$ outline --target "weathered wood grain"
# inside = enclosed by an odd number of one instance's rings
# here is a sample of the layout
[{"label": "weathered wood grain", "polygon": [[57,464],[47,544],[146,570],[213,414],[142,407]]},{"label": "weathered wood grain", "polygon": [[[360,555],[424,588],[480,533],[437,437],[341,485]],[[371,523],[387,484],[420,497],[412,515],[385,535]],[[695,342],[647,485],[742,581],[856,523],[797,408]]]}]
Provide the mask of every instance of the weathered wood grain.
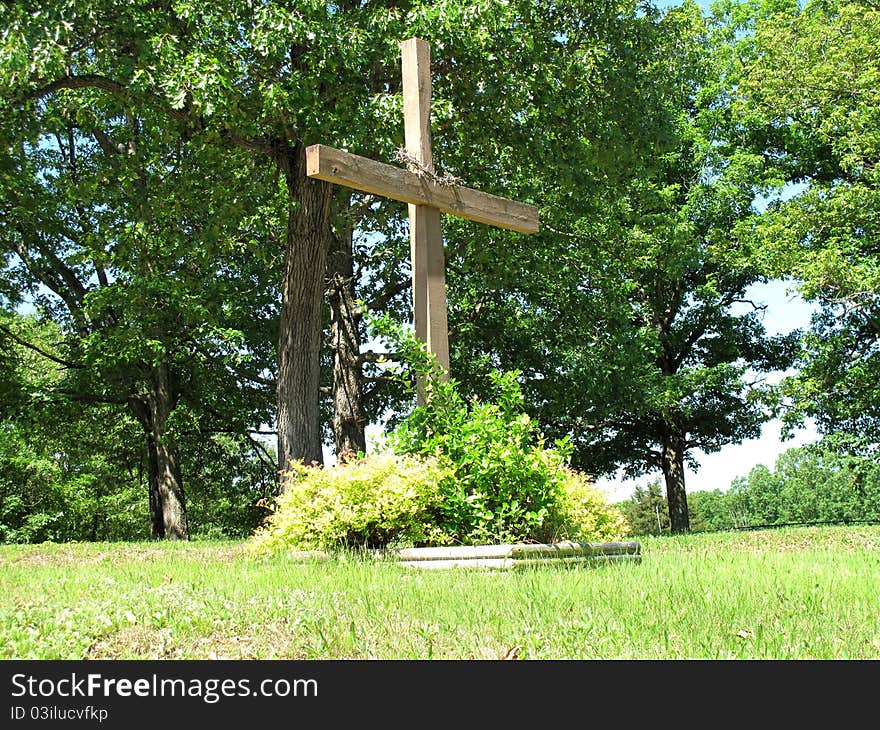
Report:
[{"label": "weathered wood grain", "polygon": [[434,207],[442,212],[498,227],[523,233],[536,233],[540,228],[537,207],[460,186],[441,184],[425,174],[419,174],[324,145],[317,144],[307,147],[307,174],[311,177],[412,204]]},{"label": "weathered wood grain", "polygon": [[[426,205],[408,204],[413,290],[414,318],[416,336],[426,343],[428,351],[434,354],[442,370],[442,377],[448,377],[449,357],[445,270],[445,255],[441,229],[440,212],[437,208]],[[410,172],[434,173],[430,122],[431,84],[430,63],[430,46],[424,39],[411,38],[401,43],[405,143],[407,154],[412,161],[409,166]],[[423,384],[419,383],[419,404],[424,402]]]}]

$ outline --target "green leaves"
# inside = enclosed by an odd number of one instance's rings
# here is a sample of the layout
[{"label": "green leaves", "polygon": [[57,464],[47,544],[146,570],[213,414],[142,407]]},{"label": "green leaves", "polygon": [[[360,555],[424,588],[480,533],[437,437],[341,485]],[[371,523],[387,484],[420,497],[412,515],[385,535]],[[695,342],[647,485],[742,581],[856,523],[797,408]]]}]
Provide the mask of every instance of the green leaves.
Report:
[{"label": "green leaves", "polygon": [[774,275],[794,277],[803,295],[823,308],[811,334],[804,342],[800,374],[786,382],[785,391],[793,407],[788,413],[790,427],[808,417],[817,418],[821,431],[829,434],[839,429],[876,440],[880,435],[877,419],[876,354],[878,335],[873,326],[880,286],[880,260],[873,242],[880,233],[880,178],[876,162],[880,147],[880,98],[877,84],[880,68],[874,49],[880,44],[880,12],[872,3],[836,0],[832,2],[812,2],[800,7],[765,7],[755,16],[752,49],[741,64],[734,111],[752,149],[763,155],[768,172],[782,187],[754,231],[760,245],[755,255]]},{"label": "green leaves", "polygon": [[412,335],[384,318],[379,326],[400,352],[416,352],[409,364],[423,381],[427,403],[418,407],[389,434],[388,444],[395,453],[434,457],[450,471],[441,482],[437,526],[450,542],[468,544],[555,540],[563,535],[573,538],[594,539],[612,532],[625,532],[623,519],[615,520],[602,499],[589,488],[586,480],[565,467],[571,449],[566,440],[557,441],[554,448],[548,448],[536,422],[525,412],[519,372],[491,373],[489,379],[490,398],[465,400],[456,381],[441,381],[422,349],[405,345]]}]

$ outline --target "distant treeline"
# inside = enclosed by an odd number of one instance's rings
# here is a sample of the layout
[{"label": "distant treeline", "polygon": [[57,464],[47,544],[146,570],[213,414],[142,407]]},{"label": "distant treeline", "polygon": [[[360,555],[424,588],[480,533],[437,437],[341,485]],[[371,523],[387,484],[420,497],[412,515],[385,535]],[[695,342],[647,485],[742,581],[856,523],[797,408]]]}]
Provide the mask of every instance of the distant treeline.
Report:
[{"label": "distant treeline", "polygon": [[[827,447],[808,446],[789,449],[779,457],[773,470],[761,464],[752,469],[748,476],[735,479],[728,490],[694,491],[687,495],[692,531],[713,531],[793,524],[853,523],[880,521],[880,462],[871,457],[842,455]],[[632,497],[619,505],[629,519],[634,534],[643,535],[670,532],[667,502],[659,480],[637,487]]]}]

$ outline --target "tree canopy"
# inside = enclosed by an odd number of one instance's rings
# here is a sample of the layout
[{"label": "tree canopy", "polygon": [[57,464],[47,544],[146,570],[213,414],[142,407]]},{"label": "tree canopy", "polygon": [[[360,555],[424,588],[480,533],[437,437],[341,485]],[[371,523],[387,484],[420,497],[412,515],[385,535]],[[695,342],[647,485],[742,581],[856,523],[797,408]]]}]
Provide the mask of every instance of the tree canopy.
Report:
[{"label": "tree canopy", "polygon": [[800,357],[798,375],[787,382],[786,393],[792,402],[787,421],[794,426],[811,416],[824,434],[848,435],[851,448],[869,449],[878,441],[878,283],[878,210],[880,206],[880,174],[877,163],[880,146],[880,94],[877,83],[880,62],[875,51],[880,41],[880,12],[875,3],[859,0],[797,4],[764,4],[753,24],[753,32],[739,45],[743,50],[735,105],[737,118],[751,148],[761,155],[769,177],[775,178],[779,189],[794,192],[774,202],[760,222],[760,258],[775,275],[793,277],[804,296],[821,307]]},{"label": "tree canopy", "polygon": [[[326,442],[342,454],[364,450],[367,423],[399,421],[412,408],[411,393],[389,377],[367,329],[368,312],[410,320],[410,281],[403,206],[308,178],[303,150],[317,141],[387,162],[403,144],[399,40],[418,35],[432,45],[434,158],[438,169],[473,187],[538,205],[543,231],[529,238],[455,218],[444,222],[452,370],[463,396],[486,400],[498,371],[516,372],[524,407],[550,439],[569,439],[572,466],[591,475],[662,473],[671,530],[691,528],[683,470],[691,457],[754,437],[769,418],[781,413],[791,429],[812,417],[835,449],[865,455],[878,444],[877,179],[880,12],[870,0],[718,2],[710,13],[690,2],[660,11],[649,2],[310,2],[66,0],[54,3],[8,2],[0,8],[0,432],[0,519],[6,539],[130,534],[111,503],[149,510],[152,537],[188,537],[191,526],[236,533],[260,518],[262,501],[290,461],[320,462]],[[768,336],[751,285],[788,279],[821,308],[810,332]],[[72,522],[53,507],[35,519],[36,494],[86,505]],[[794,365],[797,371],[777,389],[767,378]]]}]

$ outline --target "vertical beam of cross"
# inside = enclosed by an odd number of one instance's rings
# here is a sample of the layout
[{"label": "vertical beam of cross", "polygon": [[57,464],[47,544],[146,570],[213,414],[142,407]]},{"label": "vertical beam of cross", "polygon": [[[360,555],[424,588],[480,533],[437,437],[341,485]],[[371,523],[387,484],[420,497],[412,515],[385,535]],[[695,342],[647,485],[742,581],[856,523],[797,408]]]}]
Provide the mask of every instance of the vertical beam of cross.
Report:
[{"label": "vertical beam of cross", "polygon": [[[409,169],[405,170],[321,144],[310,145],[306,150],[307,174],[314,178],[406,202],[409,207],[414,319],[416,335],[436,358],[442,369],[441,377],[448,377],[449,355],[445,285],[445,267],[440,215],[444,213],[522,233],[536,233],[540,226],[536,207],[436,179],[432,157],[430,122],[431,85],[429,44],[422,39],[412,38],[401,42],[405,132],[405,143]],[[419,383],[418,394],[420,404],[425,402],[424,383]]]},{"label": "vertical beam of cross", "polygon": [[[428,205],[409,204],[410,238],[415,333],[420,340],[426,343],[428,352],[433,353],[443,370],[443,377],[448,377],[449,353],[445,288],[445,260],[439,209]],[[405,140],[407,154],[414,162],[409,165],[410,170],[420,175],[434,175],[431,142],[430,113],[431,94],[430,47],[426,40],[412,38],[401,42]]]}]

